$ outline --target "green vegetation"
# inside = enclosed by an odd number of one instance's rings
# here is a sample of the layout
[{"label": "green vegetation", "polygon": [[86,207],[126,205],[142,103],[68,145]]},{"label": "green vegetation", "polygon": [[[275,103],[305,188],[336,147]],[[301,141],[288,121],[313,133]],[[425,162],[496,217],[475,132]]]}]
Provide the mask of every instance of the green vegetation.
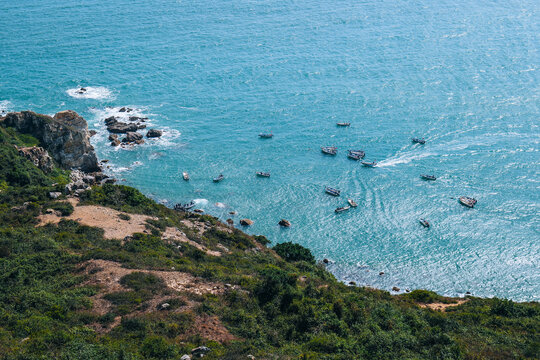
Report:
[{"label": "green vegetation", "polygon": [[[220,224],[215,218],[176,212],[154,202],[134,189],[124,186],[105,185],[83,194],[83,203],[108,206],[125,212],[150,214],[158,218],[147,222],[151,234],[136,234],[126,241],[104,239],[102,229],[84,226],[72,220],[62,220],[59,224],[36,227],[36,216],[51,208],[66,214],[72,211],[65,203],[52,201],[47,196],[48,192],[60,190],[67,179],[67,172],[59,170],[47,175],[37,169],[14,150],[13,145],[34,141],[0,127],[0,307],[0,360],[85,359],[107,360],[178,359],[196,346],[205,345],[212,349],[205,359],[245,359],[248,353],[259,359],[536,359],[540,357],[540,307],[538,303],[516,303],[508,300],[471,298],[466,302],[441,312],[419,307],[421,303],[453,303],[454,299],[446,298],[429,291],[417,290],[405,295],[391,296],[388,292],[346,285],[336,280],[321,264],[317,264],[309,250],[297,244],[287,243],[275,245],[273,252],[260,245],[268,241],[263,237],[254,237]],[[89,262],[97,260],[113,261],[130,270],[118,280],[117,288],[109,288],[93,279],[102,269],[89,266]],[[163,241],[160,234],[169,226],[178,227],[190,240],[223,255],[213,256],[185,242]],[[209,319],[220,322],[220,332],[229,331],[230,340],[222,343],[197,331],[199,323],[210,323]],[[181,290],[169,288],[160,274],[184,276],[199,279]],[[212,292],[192,290],[198,285],[207,283],[211,290],[215,283],[221,290]],[[186,219],[206,229],[200,232],[183,224]],[[100,301],[109,305],[100,312],[96,308]]]}]

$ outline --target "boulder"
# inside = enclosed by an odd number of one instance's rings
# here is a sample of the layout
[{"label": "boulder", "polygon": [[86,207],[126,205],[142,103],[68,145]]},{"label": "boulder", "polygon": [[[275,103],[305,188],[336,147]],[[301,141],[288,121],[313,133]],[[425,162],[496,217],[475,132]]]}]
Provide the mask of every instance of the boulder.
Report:
[{"label": "boulder", "polygon": [[97,131],[93,130],[90,130],[89,133],[90,138],[91,137],[97,134]]},{"label": "boulder", "polygon": [[143,117],[145,118],[136,116],[130,116],[129,119],[129,121],[136,121],[144,122],[149,118]]},{"label": "boulder", "polygon": [[117,139],[110,142],[112,143],[109,145],[114,146],[119,146],[121,143],[121,141]]},{"label": "boulder", "polygon": [[381,276],[385,274],[385,273],[381,271],[382,272],[379,272],[380,277]]},{"label": "boulder", "polygon": [[286,227],[290,227],[291,225],[291,224],[288,220],[282,219],[281,219],[278,224],[281,226]]},{"label": "boulder", "polygon": [[52,158],[50,157],[48,152],[44,148],[35,146],[33,147],[17,147],[18,153],[22,156],[29,160],[37,167],[46,173],[48,173],[52,171],[54,167],[54,163]]},{"label": "boulder", "polygon": [[115,116],[113,116],[106,118],[104,121],[105,125],[108,126],[113,124],[119,121],[117,119]]},{"label": "boulder", "polygon": [[188,355],[187,354],[183,355],[180,359],[181,360],[191,360],[191,357]]},{"label": "boulder", "polygon": [[49,192],[49,196],[51,199],[55,199],[59,198],[62,194],[61,192]]},{"label": "boulder", "polygon": [[251,355],[247,355],[247,358],[251,360],[255,360],[255,356],[254,356],[250,354]]},{"label": "boulder", "polygon": [[247,219],[242,219],[238,222],[243,226],[249,226],[253,224],[254,222],[252,220],[245,218]]},{"label": "boulder", "polygon": [[226,220],[227,224],[232,225],[234,225],[234,221],[233,220],[229,218],[229,219]]},{"label": "boulder", "polygon": [[205,346],[201,346],[191,350],[191,354],[195,357],[202,357],[212,350],[211,349]]},{"label": "boulder", "polygon": [[161,130],[153,129],[149,129],[146,135],[146,137],[151,138],[161,137],[162,136],[162,132]]},{"label": "boulder", "polygon": [[395,286],[393,288],[392,286],[392,291],[399,292],[400,290],[401,289]]},{"label": "boulder", "polygon": [[326,258],[324,258],[322,262],[325,264],[328,264],[329,262],[330,261]]},{"label": "boulder", "polygon": [[119,112],[126,112],[127,108],[126,110],[126,107],[121,107],[123,108],[119,109]]},{"label": "boulder", "polygon": [[349,284],[351,286],[356,286],[356,282],[352,281],[350,281]]},{"label": "boulder", "polygon": [[123,137],[122,142],[126,143],[127,142],[134,142],[140,140],[142,140],[143,136],[142,135],[135,132],[128,132],[124,138]]},{"label": "boulder", "polygon": [[117,121],[107,125],[107,130],[112,133],[124,133],[137,131],[140,127],[136,124],[131,124]]},{"label": "boulder", "polygon": [[110,134],[108,138],[109,141],[113,141],[118,140],[118,135],[116,134]]},{"label": "boulder", "polygon": [[42,146],[59,165],[66,169],[79,169],[87,172],[100,171],[96,154],[92,146],[89,141],[90,137],[86,121],[74,111],[67,110],[58,113],[53,117],[46,115],[39,114],[29,111],[10,113],[0,120],[0,125],[7,127],[14,127],[18,132],[29,134],[37,138]]},{"label": "boulder", "polygon": [[160,310],[165,310],[169,308],[170,306],[170,304],[168,303],[164,303],[160,305]]}]

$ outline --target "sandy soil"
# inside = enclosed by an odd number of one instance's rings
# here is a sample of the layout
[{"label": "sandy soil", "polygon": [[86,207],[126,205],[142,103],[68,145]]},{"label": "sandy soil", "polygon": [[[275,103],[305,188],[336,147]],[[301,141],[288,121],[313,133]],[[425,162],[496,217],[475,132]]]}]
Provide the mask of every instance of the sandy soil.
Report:
[{"label": "sandy soil", "polygon": [[454,307],[458,306],[468,301],[467,299],[461,299],[454,303],[447,304],[445,303],[438,303],[422,304],[418,304],[419,306],[423,308],[427,308],[438,311],[446,311],[447,308]]},{"label": "sandy soil", "polygon": [[144,270],[123,268],[120,263],[112,261],[102,260],[90,260],[80,265],[91,278],[83,284],[86,285],[98,285],[101,289],[99,294],[92,297],[94,304],[93,310],[101,315],[108,313],[112,305],[102,297],[106,294],[119,291],[128,291],[119,282],[122,277],[133,272],[141,272],[150,273],[161,278],[170,289],[179,292],[187,292],[201,295],[207,293],[218,294],[225,291],[225,287],[223,284],[210,282],[187,273],[171,271]]},{"label": "sandy soil", "polygon": [[[204,246],[196,242],[189,239],[183,232],[176,228],[169,227],[163,232],[162,237],[164,240],[173,241],[185,242],[210,255],[215,256],[222,256],[221,252],[217,251],[210,250]],[[184,224],[188,223],[187,219],[182,221]]]},{"label": "sandy soil", "polygon": [[[61,217],[54,214],[45,214],[38,216],[39,223],[38,226],[42,226],[49,223],[57,224],[62,219],[68,219],[76,221],[84,225],[102,228],[104,231],[104,237],[108,239],[122,239],[135,233],[140,233],[145,232],[145,221],[148,219],[156,219],[156,218],[144,215],[124,213],[110,208],[99,206],[90,205],[78,206],[78,199],[71,198],[67,200],[74,206],[74,211],[70,216]],[[120,213],[130,216],[130,220],[124,220],[119,218]]]}]

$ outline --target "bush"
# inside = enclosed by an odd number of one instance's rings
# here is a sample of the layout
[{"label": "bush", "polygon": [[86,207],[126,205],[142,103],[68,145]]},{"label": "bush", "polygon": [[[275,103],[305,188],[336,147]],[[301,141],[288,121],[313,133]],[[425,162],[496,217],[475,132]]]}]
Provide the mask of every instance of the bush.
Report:
[{"label": "bush", "polygon": [[161,278],[149,273],[139,272],[134,272],[124,276],[120,280],[120,284],[130,288],[136,291],[143,291],[156,292],[161,290],[165,288],[166,286]]},{"label": "bush", "polygon": [[286,242],[278,244],[273,247],[274,251],[284,259],[291,262],[300,261],[305,261],[312,264],[315,264],[315,259],[310,250],[298,244],[290,242]]}]

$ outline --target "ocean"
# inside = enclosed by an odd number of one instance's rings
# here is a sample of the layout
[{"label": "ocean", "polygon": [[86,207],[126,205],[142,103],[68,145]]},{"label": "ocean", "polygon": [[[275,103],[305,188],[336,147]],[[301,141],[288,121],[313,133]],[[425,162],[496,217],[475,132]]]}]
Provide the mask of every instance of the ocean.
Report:
[{"label": "ocean", "polygon": [[[100,158],[109,160],[106,171],[165,205],[195,200],[197,207],[223,220],[249,218],[255,222],[246,232],[265,235],[273,244],[290,240],[310,248],[318,260],[329,258],[328,268],[342,281],[385,289],[430,289],[445,295],[497,296],[523,301],[540,299],[540,129],[540,1],[446,1],[344,1],[296,0],[283,2],[244,0],[203,2],[188,0],[122,0],[71,2],[56,0],[0,1],[0,111],[30,110],[50,114],[70,108],[81,114],[98,133],[91,139]],[[112,115],[148,117],[148,127],[164,130],[164,137],[127,149],[110,147],[103,119]],[[363,149],[368,161],[378,160],[377,168],[367,168],[346,157],[346,149]],[[463,208],[456,199],[463,194],[479,200],[474,209]],[[359,207],[337,215],[333,210],[354,198]],[[322,155],[320,146],[338,146],[337,156]],[[325,185],[341,189],[340,198],[324,194]],[[425,173],[438,176],[432,183],[419,179]],[[271,178],[256,178],[255,171],[270,171]],[[412,144],[411,137],[425,137],[426,145]],[[282,217],[293,223],[289,229],[277,225]],[[273,139],[258,139],[259,132],[273,132]],[[222,172],[226,179],[214,184],[211,179]],[[130,114],[118,112],[123,105],[135,109]],[[420,217],[432,223],[428,230],[420,225]],[[181,172],[188,171],[192,180],[182,181]],[[82,95],[75,91],[82,85],[89,90]],[[351,122],[350,127],[337,127],[336,122]]]}]

